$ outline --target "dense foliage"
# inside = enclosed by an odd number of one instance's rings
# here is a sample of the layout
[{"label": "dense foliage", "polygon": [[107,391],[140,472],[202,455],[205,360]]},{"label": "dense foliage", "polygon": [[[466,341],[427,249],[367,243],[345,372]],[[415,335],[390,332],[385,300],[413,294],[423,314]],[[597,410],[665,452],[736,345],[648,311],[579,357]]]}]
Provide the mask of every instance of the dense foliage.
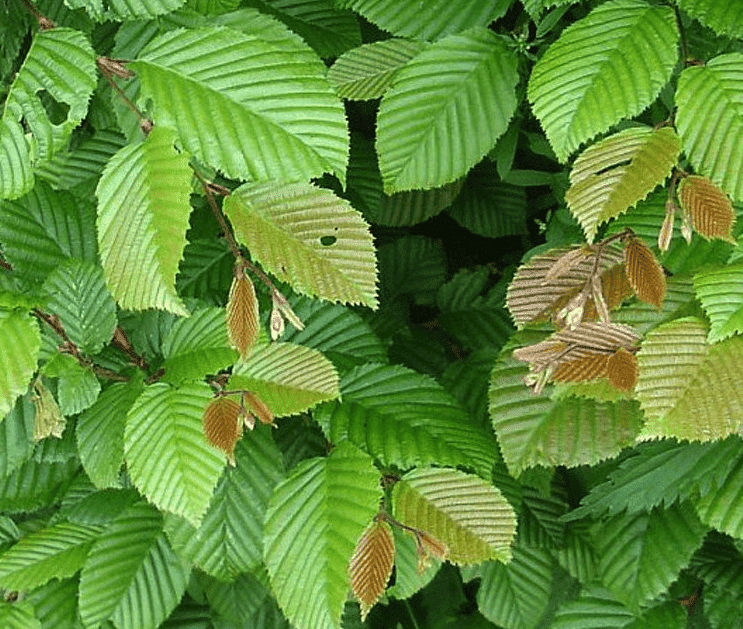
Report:
[{"label": "dense foliage", "polygon": [[586,0],[460,0],[0,0],[0,592],[0,626],[15,629],[285,628],[730,629],[743,626],[743,339],[743,257],[735,215],[743,200],[743,3],[737,0]]}]

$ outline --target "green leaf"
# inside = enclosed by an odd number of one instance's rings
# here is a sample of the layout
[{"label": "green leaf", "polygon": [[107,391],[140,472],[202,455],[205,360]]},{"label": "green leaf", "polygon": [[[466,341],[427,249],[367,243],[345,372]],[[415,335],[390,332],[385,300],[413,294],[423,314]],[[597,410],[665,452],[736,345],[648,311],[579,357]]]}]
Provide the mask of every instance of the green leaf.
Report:
[{"label": "green leaf", "polygon": [[568,206],[585,231],[587,240],[592,243],[599,225],[616,217],[643,199],[668,177],[679,156],[681,148],[680,139],[669,126],[655,130],[645,127],[632,127],[611,136],[585,150],[576,160],[570,174],[571,186],[565,196]]},{"label": "green leaf", "polygon": [[427,0],[425,5],[407,0],[340,0],[340,6],[349,7],[383,29],[397,35],[433,40],[450,33],[457,33],[473,26],[486,26],[492,21],[503,15],[511,4],[510,0],[498,0],[493,3],[484,4],[475,0],[465,0],[455,3],[451,3],[444,0]]},{"label": "green leaf", "polygon": [[28,593],[27,600],[33,605],[36,618],[40,619],[42,629],[78,629],[79,625],[77,614],[78,578],[73,578],[59,580],[55,579],[44,586]]},{"label": "green leaf", "polygon": [[76,427],[77,447],[82,464],[89,478],[98,488],[117,487],[119,483],[119,473],[124,457],[124,431],[127,413],[143,390],[141,379],[134,378],[128,383],[114,383],[102,393],[93,405],[79,417]]},{"label": "green leaf", "polygon": [[35,411],[28,395],[23,395],[17,399],[9,414],[0,423],[0,477],[6,477],[18,469],[32,454],[34,447],[34,429]]},{"label": "green leaf", "polygon": [[680,570],[688,564],[694,552],[701,544],[707,531],[690,504],[685,502],[671,505],[665,508],[656,508],[648,513],[641,512],[631,516],[619,514],[603,523],[595,537],[599,560],[599,568],[603,582],[615,596],[635,612],[645,603],[665,591],[677,577]]},{"label": "green leaf", "polygon": [[598,6],[585,17],[568,26],[535,65],[529,81],[528,97],[559,160],[563,162],[584,142],[609,129],[623,119],[637,115],[653,101],[670,78],[678,57],[678,34],[672,9],[668,7],[652,6],[639,0],[611,0]]},{"label": "green leaf", "polygon": [[161,382],[145,388],[128,412],[124,437],[125,457],[132,482],[146,497],[160,508],[183,516],[197,527],[204,516],[225,463],[224,454],[209,445],[203,433],[202,418],[206,406],[212,398],[212,391],[208,385],[200,383],[186,383],[177,389]]},{"label": "green leaf", "polygon": [[101,527],[61,522],[55,525],[27,535],[8,551],[3,554],[0,564],[0,583],[5,589],[20,590],[29,590],[43,585],[52,578],[64,578],[72,575],[80,569],[96,536],[101,532]]},{"label": "green leaf", "polygon": [[378,251],[380,267],[380,294],[382,301],[391,301],[398,295],[410,294],[416,304],[432,304],[437,290],[445,280],[447,271],[445,253],[441,244],[423,236],[412,235],[400,238],[389,244],[381,246]]},{"label": "green leaf", "polygon": [[223,305],[232,280],[235,261],[233,256],[226,244],[223,240],[205,240],[193,238],[187,243],[183,253],[183,257],[176,280],[177,292],[185,297],[196,297],[212,303]]},{"label": "green leaf", "polygon": [[429,557],[429,562],[421,569],[421,559],[415,539],[411,533],[403,531],[397,527],[393,527],[393,531],[395,551],[395,582],[386,591],[387,596],[401,600],[409,598],[428,584],[436,575],[442,564],[433,556]]},{"label": "green leaf", "polygon": [[743,53],[731,53],[716,57],[704,65],[688,67],[680,73],[676,96],[677,112],[676,121],[678,132],[682,139],[684,150],[697,172],[708,177],[730,195],[734,201],[743,201],[743,175],[740,168],[743,163],[743,103]]},{"label": "green leaf", "polygon": [[253,392],[278,416],[292,415],[306,411],[321,402],[337,398],[340,394],[337,372],[328,359],[316,350],[294,344],[279,342],[256,346],[246,361],[237,365],[229,382],[229,388]]},{"label": "green leaf", "polygon": [[[40,31],[34,38],[23,65],[10,88],[4,107],[4,114],[0,126],[0,199],[12,199],[20,197],[33,187],[34,180],[32,170],[37,162],[50,159],[54,153],[65,146],[71,133],[87,113],[89,98],[96,84],[95,55],[90,43],[82,33],[71,29],[59,27]],[[52,122],[41,100],[47,95],[52,100],[66,107],[66,115],[62,121]],[[21,120],[31,132],[25,139]]]},{"label": "green leaf", "polygon": [[[151,42],[129,66],[139,75],[143,97],[153,100],[155,124],[176,128],[185,148],[229,177],[257,181],[303,181],[329,171],[344,180],[348,149],[348,137],[342,105],[325,77],[325,67],[315,53],[295,35],[284,29],[273,28],[271,33],[244,34],[230,29],[212,28],[170,31]],[[301,92],[302,100],[295,100],[295,94]],[[208,118],[200,115],[209,110]],[[224,74],[225,66],[232,69]]]},{"label": "green leaf", "polygon": [[734,38],[743,36],[743,5],[722,0],[679,0],[678,5],[682,11],[698,20],[704,25],[714,30],[717,34]]},{"label": "green leaf", "polygon": [[719,458],[717,467],[729,472],[719,486],[701,496],[695,504],[698,515],[704,523],[736,538],[743,538],[743,502],[740,495],[743,487],[740,480],[743,476],[743,454],[739,440],[734,438],[733,442],[738,448],[737,456],[729,456],[725,458]]},{"label": "green leaf", "polygon": [[0,354],[3,358],[3,368],[0,372],[0,417],[5,417],[15,404],[16,398],[26,391],[37,366],[37,359],[41,343],[41,339],[38,325],[28,314],[12,311],[0,310]]},{"label": "green leaf", "polygon": [[366,44],[345,53],[338,58],[328,71],[328,79],[340,97],[355,100],[367,100],[381,97],[392,84],[397,71],[426,47],[423,42],[401,39],[389,39]]},{"label": "green leaf", "polygon": [[38,462],[33,459],[28,460],[9,476],[0,480],[0,511],[7,513],[21,513],[34,511],[43,506],[49,506],[58,502],[79,470],[79,463],[73,457],[60,462]]},{"label": "green leaf", "polygon": [[110,618],[119,629],[156,629],[177,605],[186,588],[189,570],[168,545],[163,532],[162,515],[153,507],[143,502],[136,502],[113,520],[94,543],[81,573],[79,593],[79,611],[85,628],[95,628]]},{"label": "green leaf", "polygon": [[253,571],[261,564],[263,553],[263,522],[269,498],[275,486],[285,476],[282,456],[270,436],[270,427],[257,425],[254,430],[244,435],[237,445],[235,451],[236,466],[228,468],[217,485],[209,507],[200,526],[196,529],[181,518],[171,517],[166,518],[166,531],[175,550],[208,574],[223,581],[234,580],[240,573]]},{"label": "green leaf", "polygon": [[484,478],[489,478],[497,456],[496,446],[491,433],[475,423],[452,396],[431,378],[399,365],[366,364],[353,370],[344,376],[341,382],[342,403],[320,406],[313,415],[333,443],[348,440],[362,448],[386,465],[393,465],[403,469],[426,465],[464,466],[473,469]]},{"label": "green leaf", "polygon": [[397,74],[393,85],[383,98],[378,115],[377,148],[384,189],[389,194],[405,190],[440,187],[463,176],[492,148],[496,141],[506,130],[517,105],[515,87],[518,81],[515,56],[502,40],[486,29],[478,28],[440,40],[409,61]]},{"label": "green leaf", "polygon": [[176,320],[163,340],[162,351],[164,358],[165,380],[177,384],[186,380],[201,380],[208,374],[215,374],[236,362],[238,357],[237,352],[231,348],[228,340],[224,308],[205,308],[194,312],[189,318]]},{"label": "green leaf", "polygon": [[117,323],[115,304],[106,287],[103,273],[101,268],[89,262],[72,260],[56,268],[47,278],[44,285],[44,290],[49,297],[45,310],[58,316],[70,340],[87,354],[97,354],[111,338]]},{"label": "green leaf", "polygon": [[557,612],[550,629],[575,629],[579,627],[583,629],[619,629],[623,627],[630,627],[635,617],[633,613],[621,603],[607,590],[597,585],[590,585],[582,590],[580,597],[563,605]]},{"label": "green leaf", "polygon": [[694,275],[694,288],[697,296],[710,320],[711,324],[707,339],[708,343],[715,343],[730,337],[735,334],[743,332],[743,288],[741,284],[743,277],[743,264],[737,264],[709,270],[700,271]]},{"label": "green leaf", "polygon": [[128,145],[117,152],[107,165],[98,185],[98,238],[102,264],[109,289],[121,307],[136,310],[158,308],[182,315],[189,314],[175,291],[175,278],[186,240],[185,236],[190,212],[189,198],[191,175],[187,156],[178,152],[174,145],[175,137],[172,131],[162,127],[155,127],[144,142]]},{"label": "green leaf", "polygon": [[0,623],[8,629],[43,629],[40,621],[35,617],[33,608],[28,602],[10,603],[3,601],[0,604]]},{"label": "green leaf", "polygon": [[446,546],[448,560],[456,564],[467,564],[478,563],[491,559],[507,562],[511,559],[511,546],[516,530],[516,517],[512,507],[496,487],[476,476],[468,475],[458,471],[424,467],[405,474],[395,485],[392,498],[395,518],[409,526],[427,533]]},{"label": "green leaf", "polygon": [[57,397],[61,414],[65,416],[77,414],[90,407],[96,400],[101,390],[101,385],[92,369],[82,366],[70,356],[65,356],[67,365],[59,375],[57,386]]},{"label": "green leaf", "polygon": [[171,12],[179,8],[184,4],[185,0],[141,0],[136,3],[128,2],[124,0],[109,0],[105,2],[101,0],[68,0],[67,5],[72,9],[84,8],[93,19],[102,22],[108,20],[131,20],[151,18]]},{"label": "green leaf", "polygon": [[705,342],[707,331],[702,321],[691,317],[663,324],[647,334],[637,355],[639,373],[636,394],[645,414],[646,422],[640,438],[674,437],[687,440],[706,441],[722,438],[738,431],[743,404],[737,383],[743,375],[740,371],[743,364],[743,339],[735,337],[709,347]]},{"label": "green leaf", "polygon": [[228,626],[240,626],[245,624],[251,617],[257,613],[266,601],[270,599],[268,591],[257,577],[251,574],[242,574],[230,583],[224,583],[199,575],[199,581],[202,586],[213,615],[217,616],[223,622],[232,623]]},{"label": "green leaf", "polygon": [[549,385],[540,395],[535,395],[525,386],[524,379],[529,373],[529,367],[509,357],[498,362],[491,373],[489,397],[490,401],[490,416],[510,472],[514,475],[534,465],[562,465],[573,466],[594,463],[617,454],[622,448],[632,444],[641,427],[642,415],[636,402],[629,400],[606,402],[572,396],[558,400],[550,399],[552,389]]},{"label": "green leaf", "polygon": [[288,478],[277,486],[270,500],[266,516],[264,540],[265,544],[264,558],[277,601],[291,623],[302,629],[338,629],[349,586],[349,579],[346,569],[357,541],[378,510],[381,497],[380,477],[369,456],[360,452],[349,443],[338,445],[328,458],[314,459],[301,463]]},{"label": "green leaf", "polygon": [[374,224],[396,227],[415,225],[421,223],[434,216],[439,214],[445,209],[450,206],[462,189],[464,181],[458,180],[442,187],[424,190],[410,190],[397,193],[390,196],[382,194],[378,210],[373,215]]},{"label": "green leaf", "polygon": [[279,279],[290,283],[296,291],[333,301],[341,301],[354,304],[364,304],[376,308],[376,263],[372,237],[368,226],[360,214],[346,201],[336,196],[332,192],[302,183],[279,186],[272,184],[246,184],[231,194],[225,202],[225,209],[235,229],[237,237],[248,246],[252,256]]}]

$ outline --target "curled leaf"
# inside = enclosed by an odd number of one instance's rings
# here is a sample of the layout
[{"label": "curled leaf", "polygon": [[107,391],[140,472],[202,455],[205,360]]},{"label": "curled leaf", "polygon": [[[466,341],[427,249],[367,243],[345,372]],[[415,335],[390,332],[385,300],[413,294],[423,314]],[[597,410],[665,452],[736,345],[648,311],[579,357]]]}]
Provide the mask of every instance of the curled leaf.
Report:
[{"label": "curled leaf", "polygon": [[226,453],[229,463],[235,466],[234,449],[242,434],[242,425],[240,421],[241,407],[235,400],[225,397],[217,397],[209,402],[204,411],[203,420],[204,433],[210,443]]},{"label": "curled leaf", "polygon": [[281,293],[274,289],[272,292],[272,310],[270,320],[270,328],[272,340],[277,340],[283,333],[285,326],[285,320],[289,321],[298,331],[304,330],[304,324],[296,314],[287,300]]},{"label": "curled leaf", "polygon": [[607,374],[611,385],[617,389],[624,391],[628,391],[634,388],[638,378],[638,367],[636,355],[621,347],[616,353],[607,358]]},{"label": "curled leaf", "polygon": [[666,286],[665,275],[662,268],[649,248],[642,241],[635,237],[631,237],[627,239],[625,250],[625,265],[628,279],[640,300],[660,308],[664,299]]},{"label": "curled leaf", "polygon": [[226,308],[227,328],[231,345],[240,353],[241,358],[245,360],[251,348],[259,337],[259,316],[258,303],[253,283],[242,267],[238,267],[235,272],[235,276],[232,283]]},{"label": "curled leaf", "polygon": [[709,179],[702,176],[692,175],[683,179],[679,186],[679,197],[681,205],[688,214],[694,230],[707,239],[718,238],[733,243],[732,228],[735,221],[735,214],[729,197],[716,185]]},{"label": "curled leaf", "polygon": [[248,392],[243,392],[242,396],[243,404],[243,411],[248,412],[255,416],[261,423],[265,424],[274,425],[274,414],[268,406],[259,398],[257,394]]},{"label": "curled leaf", "polygon": [[66,425],[66,420],[59,407],[53,395],[44,385],[40,379],[37,379],[33,386],[33,392],[31,399],[35,408],[34,435],[34,440],[39,441],[50,436],[61,438]]},{"label": "curled leaf", "polygon": [[666,252],[669,248],[672,237],[675,214],[677,206],[673,199],[669,197],[666,203],[666,213],[658,235],[658,247],[661,252]]},{"label": "curled leaf", "polygon": [[348,569],[352,590],[361,607],[361,616],[362,622],[370,610],[384,593],[394,565],[395,549],[394,540],[390,526],[387,522],[375,520],[366,530],[358,542],[348,565]]},{"label": "curled leaf", "polygon": [[593,255],[594,251],[588,246],[583,246],[568,251],[561,255],[548,270],[542,282],[543,284],[547,284],[551,280],[564,276],[580,263],[588,257]]}]

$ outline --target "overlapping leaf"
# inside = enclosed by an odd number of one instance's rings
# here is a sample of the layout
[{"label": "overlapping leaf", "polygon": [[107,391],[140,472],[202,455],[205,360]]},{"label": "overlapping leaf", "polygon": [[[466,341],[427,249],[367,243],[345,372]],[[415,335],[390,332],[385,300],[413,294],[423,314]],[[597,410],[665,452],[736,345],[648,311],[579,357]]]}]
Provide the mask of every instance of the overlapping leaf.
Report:
[{"label": "overlapping leaf", "polygon": [[265,522],[264,558],[278,603],[291,623],[301,629],[340,629],[340,620],[349,585],[346,568],[359,538],[378,510],[381,494],[379,474],[368,455],[362,453],[349,443],[339,445],[329,457],[309,460],[300,464],[286,480],[277,486],[270,500]]},{"label": "overlapping leaf", "polygon": [[486,154],[505,131],[517,105],[515,87],[518,80],[515,57],[506,44],[486,29],[475,28],[457,35],[451,35],[437,42],[409,61],[397,74],[393,85],[383,98],[378,115],[377,146],[380,167],[385,191],[390,193],[417,188],[439,187],[460,178]]},{"label": "overlapping leaf", "polygon": [[679,78],[676,96],[677,114],[676,119],[677,127],[685,152],[699,174],[707,176],[735,201],[743,201],[743,176],[741,168],[743,161],[743,53],[731,53],[716,57],[704,65],[691,66],[683,70]]},{"label": "overlapping leaf", "polygon": [[395,486],[393,492],[394,517],[407,525],[426,533],[442,543],[447,550],[446,558],[456,564],[467,564],[478,563],[492,559],[507,562],[511,557],[511,546],[516,530],[516,517],[512,507],[496,487],[476,476],[468,475],[458,471],[432,468],[423,468],[407,473]]},{"label": "overlapping leaf", "polygon": [[625,246],[624,257],[626,274],[630,284],[640,300],[660,308],[664,299],[666,285],[665,276],[662,268],[649,248],[641,239],[632,237],[627,239]]},{"label": "overlapping leaf", "polygon": [[49,463],[36,461],[32,458],[24,462],[20,467],[7,477],[0,479],[0,510],[5,513],[27,513],[52,504],[60,500],[79,470],[79,462],[73,458],[69,458],[62,461]]},{"label": "overlapping leaf", "polygon": [[[244,34],[232,29],[209,27],[168,32],[150,43],[130,66],[138,75],[144,96],[153,100],[155,123],[176,129],[185,148],[230,177],[245,180],[303,181],[330,171],[344,180],[348,148],[348,137],[342,105],[325,77],[325,67],[315,53],[295,35],[286,30],[279,36],[275,27],[269,35]],[[210,116],[203,117],[202,111],[210,111]]]},{"label": "overlapping leaf", "polygon": [[34,614],[34,610],[30,603],[23,601],[19,603],[2,601],[0,604],[0,622],[9,629],[42,629],[41,623]]},{"label": "overlapping leaf", "polygon": [[379,225],[394,226],[398,227],[414,225],[425,221],[429,218],[439,214],[445,209],[449,207],[462,189],[463,181],[459,180],[441,187],[423,190],[410,190],[396,193],[390,196],[383,195],[378,211],[374,213],[373,222]]},{"label": "overlapping leaf", "polygon": [[743,264],[739,263],[728,266],[700,271],[694,275],[694,290],[711,322],[710,330],[707,338],[710,343],[715,343],[743,331],[743,287],[740,283],[743,279]]},{"label": "overlapping leaf", "polygon": [[726,35],[730,37],[740,37],[743,33],[743,7],[737,3],[732,3],[721,0],[679,0],[678,6],[681,10],[715,31],[718,35]]},{"label": "overlapping leaf", "polygon": [[92,18],[98,21],[115,20],[143,20],[172,12],[184,5],[185,0],[139,0],[135,2],[131,0],[110,0],[106,2],[102,0],[69,0],[69,6],[73,9],[84,8]]},{"label": "overlapping leaf", "polygon": [[678,193],[681,206],[689,215],[693,228],[706,239],[717,238],[733,242],[732,233],[732,228],[735,221],[735,213],[729,198],[715,185],[707,178],[693,175],[683,178],[679,185]]},{"label": "overlapping leaf", "polygon": [[225,458],[223,454],[208,444],[203,434],[202,421],[203,412],[213,394],[207,384],[187,383],[177,389],[161,382],[147,387],[128,412],[124,438],[125,456],[132,482],[148,499],[162,509],[183,516],[195,525],[199,524],[207,509],[214,489],[223,470]]},{"label": "overlapping leaf", "polygon": [[16,398],[27,390],[32,376],[36,369],[39,350],[41,345],[41,339],[38,326],[30,316],[24,313],[13,311],[0,310],[0,353],[3,357],[3,368],[0,372],[0,417],[5,417],[15,404]]},{"label": "overlapping leaf", "polygon": [[0,477],[6,477],[19,468],[21,464],[31,456],[34,446],[34,438],[35,410],[27,394],[18,398],[12,409],[0,423]]},{"label": "overlapping leaf", "polygon": [[294,184],[279,186],[274,184],[247,184],[234,192],[225,202],[225,209],[235,229],[237,237],[248,246],[253,257],[278,278],[291,284],[297,291],[331,300],[376,307],[376,261],[372,238],[368,225],[361,216],[349,203],[330,192],[308,184]]},{"label": "overlapping leaf", "polygon": [[435,576],[442,564],[436,557],[429,556],[428,561],[422,564],[419,546],[412,533],[403,531],[395,526],[393,531],[395,546],[395,582],[387,590],[387,595],[394,598],[401,599],[409,598],[428,584]]},{"label": "overlapping leaf", "polygon": [[678,158],[681,148],[680,139],[669,126],[655,130],[645,127],[633,127],[613,135],[585,150],[576,160],[570,174],[571,186],[565,196],[568,206],[585,231],[587,240],[592,243],[599,225],[621,214],[644,198],[669,175]]},{"label": "overlapping leaf", "polygon": [[190,212],[189,197],[191,173],[186,155],[179,153],[174,146],[175,137],[172,131],[156,126],[143,143],[126,145],[110,160],[98,184],[98,239],[101,259],[109,289],[120,306],[134,310],[157,308],[186,316],[187,311],[175,291],[175,278],[186,240],[185,236]]},{"label": "overlapping leaf", "polygon": [[[743,533],[743,504],[741,496],[743,486],[741,482],[743,475],[743,454],[738,447],[737,456],[731,456],[724,460],[723,464],[716,467],[726,470],[731,462],[732,467],[722,483],[712,491],[701,496],[695,503],[696,510],[702,521],[718,530],[738,539]],[[740,446],[740,441],[736,445]]]},{"label": "overlapping leaf", "polygon": [[639,0],[611,0],[596,7],[589,15],[567,27],[534,67],[529,81],[528,96],[556,155],[562,163],[583,143],[622,120],[638,114],[653,101],[670,78],[678,57],[677,43],[679,35],[675,25],[673,11],[666,7],[651,6]]},{"label": "overlapping leaf", "polygon": [[394,565],[395,549],[393,534],[390,526],[387,522],[375,520],[367,529],[359,540],[349,563],[349,573],[352,591],[360,603],[362,620],[366,617],[370,608],[377,602],[385,590]]}]

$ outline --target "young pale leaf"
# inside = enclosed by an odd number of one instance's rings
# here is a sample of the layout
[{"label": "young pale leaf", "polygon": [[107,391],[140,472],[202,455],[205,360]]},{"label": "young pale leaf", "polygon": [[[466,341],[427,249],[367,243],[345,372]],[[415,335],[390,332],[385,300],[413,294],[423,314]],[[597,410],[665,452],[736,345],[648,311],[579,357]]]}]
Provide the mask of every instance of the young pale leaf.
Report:
[{"label": "young pale leaf", "polygon": [[367,100],[381,97],[387,90],[394,79],[396,72],[426,47],[425,42],[403,39],[390,39],[366,44],[347,52],[339,57],[328,71],[328,80],[335,88],[340,97],[355,100]]},{"label": "young pale leaf", "polygon": [[257,394],[275,416],[283,416],[301,413],[324,401],[335,399],[340,396],[338,375],[331,362],[322,353],[307,347],[285,343],[276,342],[270,344],[257,346],[246,361],[235,366],[227,388]]},{"label": "young pale leaf", "polygon": [[384,592],[392,572],[395,556],[395,547],[393,535],[390,525],[386,522],[375,520],[364,532],[357,544],[348,566],[351,588],[361,607],[361,617],[363,621],[371,608],[375,605]]},{"label": "young pale leaf", "polygon": [[259,314],[258,303],[253,282],[246,273],[244,269],[238,269],[233,280],[226,308],[227,329],[230,343],[239,353],[241,358],[245,360],[250,350],[257,340],[259,335]]},{"label": "young pale leaf", "polygon": [[707,339],[709,343],[715,343],[736,334],[743,332],[743,279],[743,264],[739,263],[727,266],[700,271],[694,275],[693,281],[695,292],[711,323],[710,329]]},{"label": "young pale leaf", "polygon": [[236,443],[242,435],[242,420],[241,416],[244,412],[239,403],[232,398],[224,397],[219,397],[210,401],[205,410],[203,419],[205,435],[210,444],[225,452],[228,461],[231,465],[235,465],[234,451]]},{"label": "young pale leaf", "polygon": [[61,438],[66,425],[66,420],[61,412],[58,404],[53,395],[43,383],[40,378],[33,383],[33,392],[30,397],[34,407],[34,440],[38,442],[50,436]]},{"label": "young pale leaf", "polygon": [[[186,149],[232,178],[257,181],[303,181],[331,171],[344,181],[348,149],[348,134],[342,105],[325,76],[326,68],[317,55],[295,35],[284,29],[279,38],[260,33],[247,35],[233,29],[209,27],[167,32],[151,42],[129,66],[138,74],[143,96],[154,101],[154,123],[176,129]],[[225,75],[224,67],[232,69]]]},{"label": "young pale leaf", "polygon": [[680,139],[669,126],[654,130],[647,127],[634,127],[617,133],[586,149],[576,160],[570,174],[571,187],[565,195],[568,206],[583,228],[589,242],[593,241],[598,226],[624,212],[646,197],[653,189],[667,178],[678,158],[681,148]]},{"label": "young pale leaf", "polygon": [[551,379],[556,382],[581,382],[594,380],[608,376],[608,364],[610,356],[602,353],[600,354],[589,354],[581,358],[567,361],[559,364],[555,369]]},{"label": "young pale leaf", "polygon": [[721,438],[739,431],[743,412],[743,396],[737,383],[743,375],[743,339],[736,337],[711,346],[705,344],[706,328],[703,322],[695,318],[683,318],[659,326],[647,334],[637,355],[639,372],[636,394],[646,416],[646,423],[641,438],[673,437],[680,439],[707,441]]},{"label": "young pale leaf", "polygon": [[128,145],[116,153],[106,166],[97,188],[99,202],[97,223],[99,248],[108,287],[121,307],[136,310],[159,308],[184,316],[188,313],[175,291],[175,278],[186,240],[190,210],[189,199],[191,175],[186,155],[178,152],[174,146],[175,136],[172,131],[160,126],[154,128],[144,142]]},{"label": "young pale leaf", "polygon": [[670,78],[678,57],[678,35],[673,12],[669,7],[652,6],[638,0],[611,0],[596,7],[589,15],[567,27],[536,64],[529,80],[528,96],[556,155],[562,163],[583,143],[625,118],[638,114],[653,101]]},{"label": "young pale leaf", "polygon": [[347,566],[358,541],[368,524],[377,513],[382,496],[379,473],[374,466],[371,458],[348,443],[342,443],[326,458],[315,458],[300,463],[289,477],[277,486],[269,503],[265,521],[264,559],[278,603],[291,623],[301,629],[340,629],[341,616],[349,585]]},{"label": "young pale leaf", "polygon": [[743,53],[731,53],[716,57],[704,65],[693,65],[684,69],[679,76],[676,98],[677,111],[676,122],[685,152],[698,173],[708,177],[735,201],[743,201],[743,97]]},{"label": "young pale leaf", "polygon": [[640,300],[653,305],[660,309],[665,295],[666,284],[665,275],[662,268],[649,248],[641,239],[633,237],[626,241],[624,253],[626,274],[631,285]]},{"label": "young pale leaf", "polygon": [[3,554],[0,564],[0,584],[7,589],[21,591],[37,588],[53,578],[64,578],[72,575],[80,569],[96,536],[101,532],[102,527],[62,522],[53,526],[36,531],[24,537],[8,551]]},{"label": "young pale leaf", "polygon": [[204,436],[202,418],[206,407],[212,398],[212,391],[208,385],[199,383],[186,383],[178,389],[163,383],[147,386],[128,412],[125,433],[125,457],[132,482],[147,498],[161,509],[181,515],[197,526],[207,509],[214,489],[224,466],[224,455],[208,444]]},{"label": "young pale leaf", "polygon": [[94,542],[81,573],[79,592],[79,613],[85,627],[96,627],[109,619],[120,629],[157,629],[176,606],[187,588],[189,568],[173,551],[167,543],[163,530],[162,516],[154,507],[142,502],[137,502],[126,509],[113,520]]},{"label": "young pale leaf", "polygon": [[246,184],[235,191],[225,200],[224,207],[239,240],[246,244],[254,258],[281,280],[289,282],[297,291],[329,300],[377,307],[377,278],[375,252],[369,227],[360,214],[346,201],[336,196],[332,192],[304,183],[282,185],[272,184]]},{"label": "young pale leaf", "polygon": [[735,242],[732,236],[732,230],[735,220],[735,214],[729,197],[712,182],[705,177],[691,175],[684,178],[679,184],[678,193],[681,206],[690,216],[694,230],[706,239],[719,238],[731,242]]},{"label": "young pale leaf", "polygon": [[428,534],[443,544],[447,550],[446,558],[456,564],[469,564],[478,563],[491,559],[507,562],[511,559],[511,546],[516,530],[516,517],[512,507],[496,487],[481,478],[451,469],[421,468],[408,473],[395,485],[392,498],[395,518],[406,525]]},{"label": "young pale leaf", "polygon": [[27,390],[32,376],[37,366],[37,359],[41,344],[41,339],[38,325],[28,314],[12,311],[0,310],[0,354],[3,358],[3,368],[0,372],[0,418],[4,418],[13,407],[17,397]]},{"label": "young pale leaf", "polygon": [[389,193],[418,188],[435,188],[454,181],[467,173],[494,145],[497,140],[506,130],[517,105],[515,90],[518,79],[515,56],[507,44],[485,28],[475,28],[440,40],[412,59],[397,73],[392,87],[383,97],[378,116],[377,143],[380,169],[385,191]]}]

